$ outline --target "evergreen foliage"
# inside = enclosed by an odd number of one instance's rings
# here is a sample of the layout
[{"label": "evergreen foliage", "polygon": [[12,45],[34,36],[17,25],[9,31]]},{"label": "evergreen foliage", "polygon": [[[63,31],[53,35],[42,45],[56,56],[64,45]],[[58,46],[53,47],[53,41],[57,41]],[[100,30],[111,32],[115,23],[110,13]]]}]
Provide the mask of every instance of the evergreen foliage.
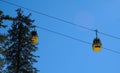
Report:
[{"label": "evergreen foliage", "polygon": [[[4,43],[7,38],[7,35],[6,35],[2,33],[1,33],[2,32],[4,31],[2,31],[1,30],[0,35],[0,73],[3,73],[3,68],[5,64],[4,60],[5,62],[4,57],[4,51],[5,49],[3,47]],[[5,28],[6,26],[7,25],[3,25],[3,20],[7,20],[5,19],[6,17],[3,13],[4,12],[0,11],[0,28]],[[8,18],[10,16],[7,15]]]},{"label": "evergreen foliage", "polygon": [[6,51],[5,49],[5,59],[7,64],[7,68],[6,73],[37,73],[38,71],[34,66],[33,68],[33,63],[36,62],[37,62],[35,58],[38,56],[33,55],[33,51],[34,53],[37,49],[36,45],[33,45],[31,42],[30,38],[30,34],[33,24],[34,20],[31,20],[30,18],[31,14],[30,14],[27,16],[23,15],[23,13],[21,9],[18,9],[17,11],[16,9],[17,15],[15,18],[9,18],[14,20],[13,21],[11,27],[8,31],[8,35],[9,35],[6,42],[6,43],[10,42],[8,43],[10,44],[5,44]]}]

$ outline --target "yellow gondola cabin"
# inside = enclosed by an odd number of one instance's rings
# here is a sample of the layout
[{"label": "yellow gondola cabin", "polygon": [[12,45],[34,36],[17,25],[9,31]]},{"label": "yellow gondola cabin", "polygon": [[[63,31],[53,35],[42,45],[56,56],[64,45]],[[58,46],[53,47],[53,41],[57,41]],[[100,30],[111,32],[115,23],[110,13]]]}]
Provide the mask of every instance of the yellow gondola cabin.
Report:
[{"label": "yellow gondola cabin", "polygon": [[100,52],[102,47],[102,46],[101,42],[99,38],[95,38],[93,41],[92,47],[93,49],[93,51],[98,52]]},{"label": "yellow gondola cabin", "polygon": [[31,32],[31,40],[32,44],[35,44],[33,45],[37,44],[38,40],[38,36],[37,31],[35,31],[35,30]]},{"label": "yellow gondola cabin", "polygon": [[100,39],[99,39],[97,34],[98,32],[99,31],[95,30],[96,34],[96,38],[93,40],[93,44],[92,45],[93,51],[98,52],[100,52],[102,47],[102,44]]}]

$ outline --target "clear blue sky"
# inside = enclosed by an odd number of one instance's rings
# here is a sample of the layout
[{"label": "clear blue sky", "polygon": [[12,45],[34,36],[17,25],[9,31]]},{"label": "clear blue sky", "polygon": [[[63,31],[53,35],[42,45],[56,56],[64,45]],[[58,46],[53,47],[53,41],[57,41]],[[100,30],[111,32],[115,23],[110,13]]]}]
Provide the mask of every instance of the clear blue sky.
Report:
[{"label": "clear blue sky", "polygon": [[[102,51],[98,53],[93,52],[91,45],[88,45],[59,35],[37,28],[39,35],[39,44],[37,45],[39,49],[35,54],[41,57],[36,59],[39,61],[34,65],[40,70],[40,73],[120,73],[120,55],[109,51],[104,49],[102,49]],[[119,37],[120,35],[119,29],[120,25],[120,0],[70,0],[5,0],[19,5],[20,5],[24,7],[48,14],[68,21],[84,26],[91,29],[97,29],[102,32],[114,35]],[[69,24],[49,18],[45,16],[34,13],[33,12],[22,9],[26,15],[27,14],[32,13],[32,14],[31,18],[35,20],[34,24],[35,24],[42,27],[48,28],[55,31],[63,33],[67,35],[75,37],[88,42],[92,43],[93,40],[95,36],[95,33],[87,30],[85,29],[79,28]],[[99,36],[101,39],[102,43],[104,47],[118,51],[120,51],[119,45],[120,41],[120,40],[112,38],[99,34]],[[16,7],[2,2],[0,2],[0,10],[3,10],[5,14],[7,14],[15,16],[16,14],[15,10],[20,7]]]}]

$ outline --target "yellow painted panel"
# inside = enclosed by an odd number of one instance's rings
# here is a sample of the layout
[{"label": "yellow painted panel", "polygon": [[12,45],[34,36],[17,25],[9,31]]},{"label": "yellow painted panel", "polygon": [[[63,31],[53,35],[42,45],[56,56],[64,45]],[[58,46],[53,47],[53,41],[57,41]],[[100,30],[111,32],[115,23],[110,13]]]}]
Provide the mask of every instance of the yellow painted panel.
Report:
[{"label": "yellow painted panel", "polygon": [[33,37],[31,38],[32,44],[37,44],[38,40],[38,36]]},{"label": "yellow painted panel", "polygon": [[[95,45],[97,44],[93,45],[93,51],[98,52],[102,51],[101,50],[101,45]],[[100,47],[95,47],[98,46]]]}]

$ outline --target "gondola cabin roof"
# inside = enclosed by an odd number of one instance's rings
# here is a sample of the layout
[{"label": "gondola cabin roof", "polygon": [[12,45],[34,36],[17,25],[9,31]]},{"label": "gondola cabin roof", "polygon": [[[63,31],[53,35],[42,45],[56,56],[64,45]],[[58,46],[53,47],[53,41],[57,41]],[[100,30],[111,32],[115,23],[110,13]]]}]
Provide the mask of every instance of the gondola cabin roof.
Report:
[{"label": "gondola cabin roof", "polygon": [[37,31],[32,31],[31,34],[33,36],[38,36]]}]

